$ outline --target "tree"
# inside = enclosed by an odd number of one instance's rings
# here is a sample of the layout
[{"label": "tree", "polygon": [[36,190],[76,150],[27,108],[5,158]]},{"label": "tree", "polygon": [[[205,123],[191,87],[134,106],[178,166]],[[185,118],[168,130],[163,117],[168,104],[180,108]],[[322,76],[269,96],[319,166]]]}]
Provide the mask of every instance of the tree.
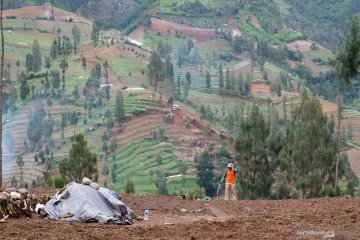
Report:
[{"label": "tree", "polygon": [[77,53],[77,49],[79,45],[80,41],[81,35],[80,29],[78,28],[76,24],[75,24],[72,29],[73,40],[74,44],[74,48],[75,54]]},{"label": "tree", "polygon": [[83,69],[87,70],[86,69],[87,67],[86,58],[83,56],[85,55],[81,55],[81,60]]},{"label": "tree", "polygon": [[68,63],[66,59],[64,58],[63,58],[59,65],[59,66],[62,70],[62,81],[63,85],[62,86],[64,92],[65,90],[65,73],[68,68]]},{"label": "tree", "polygon": [[334,61],[331,62],[337,74],[338,84],[338,100],[337,98],[338,111],[337,126],[338,124],[337,135],[338,135],[337,142],[336,167],[335,172],[335,188],[338,183],[339,168],[341,145],[341,108],[342,88],[343,82],[350,87],[352,79],[353,79],[360,74],[360,24],[358,16],[351,16],[349,19],[349,23],[344,33],[344,36],[339,50]]},{"label": "tree", "polygon": [[179,53],[178,58],[177,64],[179,68],[181,68],[183,63],[181,55]]},{"label": "tree", "polygon": [[33,62],[33,66],[32,68],[34,72],[37,72],[41,70],[42,62],[40,49],[39,44],[37,39],[34,39],[32,45],[32,50]]},{"label": "tree", "polygon": [[58,55],[59,55],[58,50],[59,49],[57,45],[57,41],[55,40],[54,40],[51,45],[50,48],[50,54],[49,54],[51,59],[54,60],[56,59]]},{"label": "tree", "polygon": [[23,187],[23,168],[25,163],[23,157],[23,155],[22,154],[18,154],[17,157],[17,158],[16,162],[20,170],[20,186]]},{"label": "tree", "polygon": [[115,110],[115,116],[117,121],[121,121],[125,120],[125,111],[123,101],[123,96],[121,91],[119,90],[117,93],[116,97]]},{"label": "tree", "polygon": [[165,72],[165,66],[160,57],[156,52],[153,52],[150,58],[150,61],[148,65],[148,74],[151,86],[153,86],[155,91],[157,91],[158,82],[164,80],[166,75]]},{"label": "tree", "polygon": [[226,89],[229,93],[231,89],[230,76],[230,72],[229,68],[226,68]]},{"label": "tree", "polygon": [[219,65],[219,71],[218,69],[219,75],[219,87],[221,93],[224,87],[223,71],[222,65],[220,63]]},{"label": "tree", "polygon": [[89,148],[83,134],[80,133],[75,136],[75,143],[73,143],[69,153],[69,157],[64,159],[59,166],[60,172],[64,178],[67,182],[74,181],[80,183],[83,177],[87,177],[97,182],[98,177],[97,164],[97,158],[96,154],[92,153]]},{"label": "tree", "polygon": [[244,95],[244,79],[243,74],[240,73],[239,76],[239,83],[238,85],[239,89],[239,93],[240,95]]},{"label": "tree", "polygon": [[27,73],[31,72],[32,71],[33,71],[34,64],[33,61],[33,55],[29,53],[26,56],[25,66],[26,68]]},{"label": "tree", "polygon": [[131,178],[129,177],[127,177],[125,185],[125,193],[130,194],[135,194],[135,187],[133,182]]},{"label": "tree", "polygon": [[157,186],[158,192],[161,195],[168,195],[167,184],[167,179],[164,173],[158,173],[157,176],[155,184],[156,188]]},{"label": "tree", "polygon": [[214,184],[214,176],[213,169],[214,171],[214,166],[212,162],[212,159],[208,151],[204,151],[198,158],[198,161],[196,167],[197,171],[198,183],[199,186],[205,188],[206,194],[211,197],[214,196],[216,190]]},{"label": "tree", "polygon": [[174,79],[174,69],[173,64],[170,60],[170,58],[169,56],[166,60],[165,67],[166,65],[166,72],[167,78],[171,83]]},{"label": "tree", "polygon": [[291,111],[291,117],[286,126],[284,140],[284,146],[280,154],[280,170],[287,172],[288,185],[302,193],[302,197],[319,197],[323,195],[328,185],[334,182],[335,177],[334,168],[335,170],[336,141],[333,137],[335,124],[332,118],[329,120],[327,116],[323,111],[320,101],[315,97],[310,97],[306,91],[302,95],[300,103],[294,106]]},{"label": "tree", "polygon": [[185,77],[186,80],[189,85],[191,85],[191,75],[189,71],[187,71]]},{"label": "tree", "polygon": [[30,88],[28,87],[27,80],[26,76],[24,72],[21,72],[20,76],[19,77],[20,80],[19,81],[21,85],[20,86],[20,95],[21,99],[25,102],[27,97],[28,96],[30,92]]},{"label": "tree", "polygon": [[184,94],[186,98],[189,96],[189,92],[190,88],[189,83],[187,80],[184,85]]},{"label": "tree", "polygon": [[248,117],[243,117],[240,121],[240,130],[235,143],[235,147],[239,155],[240,168],[242,171],[240,175],[240,183],[243,196],[248,196],[252,198],[257,197],[266,197],[269,195],[272,182],[271,167],[267,154],[267,150],[266,139],[268,135],[268,130],[263,116],[260,112],[258,106],[254,105]]},{"label": "tree", "polygon": [[80,98],[80,94],[78,86],[75,86],[75,87],[72,93],[75,98],[75,99],[79,99]]},{"label": "tree", "polygon": [[51,71],[50,75],[51,77],[51,82],[53,93],[54,93],[55,88],[57,91],[60,87],[61,80],[60,79],[60,75],[59,71],[55,70],[56,71]]},{"label": "tree", "polygon": [[209,71],[207,71],[206,74],[206,86],[209,90],[211,87],[211,76]]}]

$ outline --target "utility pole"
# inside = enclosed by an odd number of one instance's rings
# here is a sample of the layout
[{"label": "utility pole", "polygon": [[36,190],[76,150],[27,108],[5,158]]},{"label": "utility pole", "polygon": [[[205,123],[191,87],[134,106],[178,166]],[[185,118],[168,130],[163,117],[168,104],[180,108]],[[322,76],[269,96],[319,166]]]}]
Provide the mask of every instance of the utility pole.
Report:
[{"label": "utility pole", "polygon": [[3,0],[0,0],[0,21],[1,41],[1,57],[0,76],[0,121],[1,119],[0,128],[0,188],[2,185],[2,164],[3,160],[2,155],[2,87],[3,79],[4,59],[4,43],[3,24]]}]

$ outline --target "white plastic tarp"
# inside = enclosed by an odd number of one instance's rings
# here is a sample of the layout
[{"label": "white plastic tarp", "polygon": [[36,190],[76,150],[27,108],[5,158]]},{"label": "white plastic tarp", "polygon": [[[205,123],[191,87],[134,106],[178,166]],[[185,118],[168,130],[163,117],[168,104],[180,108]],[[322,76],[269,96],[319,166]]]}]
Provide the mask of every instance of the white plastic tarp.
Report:
[{"label": "white plastic tarp", "polygon": [[44,209],[47,214],[47,218],[53,220],[59,220],[65,216],[66,220],[71,221],[93,222],[97,222],[100,220],[117,224],[131,224],[131,209],[129,208],[122,202],[119,194],[106,188],[101,187],[97,190],[87,185],[73,183],[68,186],[57,193],[55,195],[52,199],[47,202]]}]

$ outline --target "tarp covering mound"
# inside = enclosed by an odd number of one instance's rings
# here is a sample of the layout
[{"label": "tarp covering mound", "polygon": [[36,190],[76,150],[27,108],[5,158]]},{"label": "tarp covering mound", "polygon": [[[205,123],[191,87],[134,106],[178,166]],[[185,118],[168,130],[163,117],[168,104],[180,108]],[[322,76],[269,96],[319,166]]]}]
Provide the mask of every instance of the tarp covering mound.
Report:
[{"label": "tarp covering mound", "polygon": [[132,211],[122,202],[119,194],[106,188],[100,187],[95,188],[91,186],[77,183],[71,183],[57,193],[55,195],[50,201],[48,201],[44,207],[46,218],[53,220],[63,220],[72,221],[91,222],[110,223],[117,224],[132,224]]}]

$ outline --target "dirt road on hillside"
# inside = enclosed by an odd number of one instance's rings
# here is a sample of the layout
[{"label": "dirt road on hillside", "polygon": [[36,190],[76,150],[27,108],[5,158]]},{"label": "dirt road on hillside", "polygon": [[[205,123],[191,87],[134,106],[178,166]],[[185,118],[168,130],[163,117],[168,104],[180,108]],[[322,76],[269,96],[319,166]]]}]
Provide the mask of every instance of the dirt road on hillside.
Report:
[{"label": "dirt road on hillside", "polygon": [[123,196],[124,202],[138,214],[142,215],[145,209],[149,209],[150,215],[149,221],[137,221],[131,226],[122,226],[60,222],[56,222],[33,218],[31,219],[10,220],[6,223],[0,224],[0,239],[72,239],[158,239],[197,239],[323,239],[324,234],[331,239],[360,239],[360,199],[340,197],[304,200],[264,201],[266,200],[227,202],[217,199],[208,202],[185,200],[175,197],[153,196]]}]

